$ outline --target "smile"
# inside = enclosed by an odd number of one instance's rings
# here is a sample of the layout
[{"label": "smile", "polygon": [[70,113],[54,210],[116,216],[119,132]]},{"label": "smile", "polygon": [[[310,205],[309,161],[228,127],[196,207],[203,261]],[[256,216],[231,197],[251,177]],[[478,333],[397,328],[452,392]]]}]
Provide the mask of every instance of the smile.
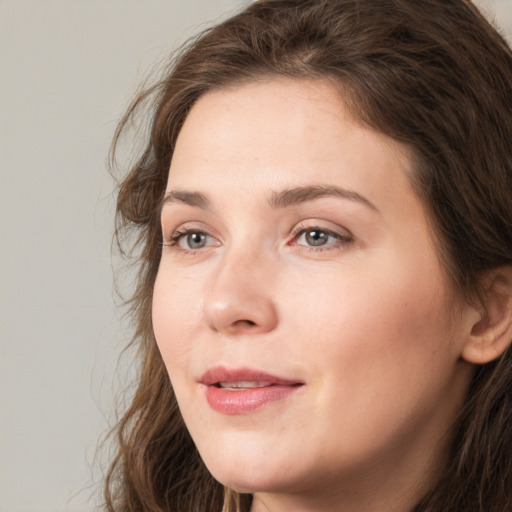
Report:
[{"label": "smile", "polygon": [[228,390],[235,390],[261,388],[275,385],[270,382],[266,381],[241,381],[239,382],[220,382],[215,384],[216,387]]},{"label": "smile", "polygon": [[204,385],[206,400],[210,407],[217,412],[230,415],[247,414],[273,402],[285,399],[294,393],[299,388],[303,386],[302,382],[286,379],[250,369],[245,368],[229,370],[223,367],[216,367],[207,371],[201,378],[199,382]]}]

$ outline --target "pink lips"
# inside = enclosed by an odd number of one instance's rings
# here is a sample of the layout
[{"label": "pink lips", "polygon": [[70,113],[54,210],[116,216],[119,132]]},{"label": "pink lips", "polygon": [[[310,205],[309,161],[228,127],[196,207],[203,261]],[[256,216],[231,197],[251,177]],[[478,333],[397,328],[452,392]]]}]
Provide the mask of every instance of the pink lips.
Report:
[{"label": "pink lips", "polygon": [[303,383],[282,378],[259,371],[243,368],[229,370],[223,367],[216,367],[207,371],[199,380],[205,387],[206,398],[211,408],[218,412],[231,415],[248,413],[269,403],[283,399],[296,391]]}]

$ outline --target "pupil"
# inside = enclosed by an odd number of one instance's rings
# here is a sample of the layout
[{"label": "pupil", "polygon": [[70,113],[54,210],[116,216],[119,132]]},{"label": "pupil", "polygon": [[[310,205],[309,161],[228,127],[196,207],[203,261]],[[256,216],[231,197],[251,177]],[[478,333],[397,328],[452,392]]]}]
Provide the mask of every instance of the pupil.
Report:
[{"label": "pupil", "polygon": [[187,240],[189,247],[194,248],[200,248],[204,246],[205,244],[205,235],[200,233],[193,233],[188,235],[188,240]]},{"label": "pupil", "polygon": [[319,230],[313,230],[306,233],[306,239],[309,245],[318,246],[325,244],[327,240],[328,235],[326,233]]}]

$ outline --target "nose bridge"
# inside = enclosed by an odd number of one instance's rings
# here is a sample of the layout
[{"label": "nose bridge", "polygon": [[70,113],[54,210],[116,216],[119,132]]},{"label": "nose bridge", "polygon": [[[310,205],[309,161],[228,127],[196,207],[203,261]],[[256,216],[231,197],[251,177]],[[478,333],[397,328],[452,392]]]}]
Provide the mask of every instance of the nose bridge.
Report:
[{"label": "nose bridge", "polygon": [[211,329],[228,334],[247,333],[263,333],[273,329],[277,324],[277,311],[272,296],[272,258],[257,245],[248,241],[226,248],[220,256],[219,261],[211,280],[207,287],[204,302],[204,309],[205,321]]}]

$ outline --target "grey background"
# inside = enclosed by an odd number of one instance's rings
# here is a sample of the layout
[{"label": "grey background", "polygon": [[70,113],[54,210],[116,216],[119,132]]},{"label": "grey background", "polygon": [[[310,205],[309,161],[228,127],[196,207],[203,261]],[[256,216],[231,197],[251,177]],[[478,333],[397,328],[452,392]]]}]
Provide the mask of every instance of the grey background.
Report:
[{"label": "grey background", "polygon": [[[118,356],[129,335],[114,304],[110,249],[113,221],[113,184],[105,165],[109,143],[118,118],[147,70],[181,42],[224,14],[249,2],[245,0],[0,0],[0,248],[0,512],[79,512],[93,510],[102,476],[102,459],[97,456],[97,441],[113,418],[111,414],[117,381],[114,377]],[[480,0],[480,4],[512,40],[512,0]],[[126,361],[119,374],[131,371]]]}]

